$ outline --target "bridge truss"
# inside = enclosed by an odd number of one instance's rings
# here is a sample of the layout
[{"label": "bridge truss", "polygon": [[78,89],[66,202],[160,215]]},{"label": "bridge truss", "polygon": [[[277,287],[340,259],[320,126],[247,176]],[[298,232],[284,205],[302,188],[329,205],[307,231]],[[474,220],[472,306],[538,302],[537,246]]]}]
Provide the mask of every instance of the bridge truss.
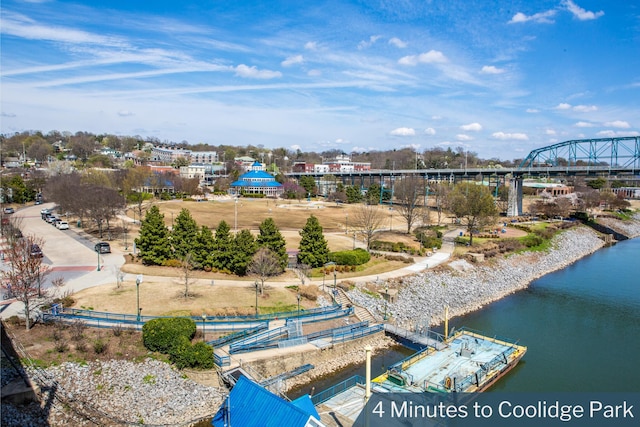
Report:
[{"label": "bridge truss", "polygon": [[518,168],[520,170],[542,167],[577,166],[607,166],[628,169],[633,171],[640,170],[640,136],[576,140],[571,140],[533,150],[522,162]]}]

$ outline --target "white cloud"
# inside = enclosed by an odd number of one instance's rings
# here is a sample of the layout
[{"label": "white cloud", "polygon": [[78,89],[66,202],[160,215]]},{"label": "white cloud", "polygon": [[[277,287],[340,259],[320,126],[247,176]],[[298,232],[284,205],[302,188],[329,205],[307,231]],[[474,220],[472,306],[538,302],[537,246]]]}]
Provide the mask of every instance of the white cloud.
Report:
[{"label": "white cloud", "polygon": [[548,11],[536,13],[536,14],[528,16],[521,12],[516,13],[508,23],[510,24],[517,23],[522,23],[530,21],[538,23],[555,23],[551,18],[556,14],[556,10],[548,10]]},{"label": "white cloud", "polygon": [[483,74],[501,74],[507,71],[505,69],[501,69],[494,66],[485,66],[487,65],[483,66],[480,72]]},{"label": "white cloud", "polygon": [[545,132],[546,135],[556,135],[556,131],[552,129],[546,129]]},{"label": "white cloud", "polygon": [[470,136],[465,134],[459,134],[457,135],[456,136],[457,140],[462,141],[469,141],[474,139]]},{"label": "white cloud", "polygon": [[396,37],[392,37],[394,38],[389,39],[388,44],[394,45],[395,46],[399,48],[405,48],[407,45],[407,43]]},{"label": "white cloud", "polygon": [[581,121],[574,124],[574,127],[585,128],[594,127],[594,124],[587,122],[586,122]]},{"label": "white cloud", "polygon": [[605,126],[617,128],[627,129],[631,127],[629,123],[625,121],[615,120],[617,121],[605,122],[604,125]]},{"label": "white cloud", "polygon": [[401,127],[402,128],[397,128],[391,131],[390,134],[394,136],[415,136],[415,131],[413,128]]},{"label": "white cloud", "polygon": [[479,131],[483,129],[482,125],[476,122],[475,122],[473,123],[472,123],[460,126],[460,129],[466,131]]},{"label": "white cloud", "polygon": [[442,120],[442,116],[436,115],[432,115],[431,118],[433,120]]},{"label": "white cloud", "polygon": [[555,108],[555,109],[560,110],[567,110],[571,108],[571,105],[567,103],[559,103]]},{"label": "white cloud", "polygon": [[317,42],[307,42],[306,44],[305,42],[304,48],[307,50],[316,50],[318,49]]},{"label": "white cloud", "polygon": [[403,57],[397,62],[402,65],[409,65],[414,66],[420,63],[432,64],[433,63],[445,63],[449,61],[442,52],[434,50],[430,50],[429,52],[423,53],[419,55],[412,55]]},{"label": "white cloud", "polygon": [[594,105],[589,106],[587,105],[578,105],[573,107],[573,110],[577,112],[589,112],[596,111],[598,108]]},{"label": "white cloud", "polygon": [[382,37],[378,35],[370,36],[370,37],[368,41],[361,41],[358,45],[358,49],[364,49],[369,47],[376,43],[376,41],[380,39]]},{"label": "white cloud", "polygon": [[278,71],[264,70],[259,70],[254,66],[250,67],[244,64],[239,64],[235,69],[237,76],[245,78],[264,79],[269,79],[282,77],[282,73]]},{"label": "white cloud", "polygon": [[126,110],[120,110],[119,112],[118,110],[118,115],[122,117],[132,116],[134,115],[133,112]]},{"label": "white cloud", "polygon": [[436,134],[436,130],[433,128],[429,127],[424,130],[424,133],[428,135],[434,135]]},{"label": "white cloud", "polygon": [[613,137],[632,136],[638,136],[640,132],[634,131],[621,131],[605,130],[597,133],[597,136],[606,137]]},{"label": "white cloud", "polygon": [[287,58],[283,61],[281,63],[282,66],[287,67],[297,64],[300,64],[304,62],[303,56],[301,55],[294,55],[296,56],[291,56]]},{"label": "white cloud", "polygon": [[539,110],[537,109],[530,108],[525,111],[528,113],[539,113]]},{"label": "white cloud", "polygon": [[300,150],[303,148],[300,145],[296,144],[293,145],[291,145],[290,148],[295,151]]},{"label": "white cloud", "polygon": [[523,133],[512,133],[496,132],[492,134],[494,138],[502,140],[527,140],[529,139],[527,135]]},{"label": "white cloud", "polygon": [[313,69],[308,71],[307,75],[311,77],[317,77],[321,75],[322,75],[322,71],[317,69]]},{"label": "white cloud", "polygon": [[564,0],[563,3],[567,10],[573,14],[577,19],[582,20],[593,20],[598,18],[604,15],[603,11],[594,12],[588,11],[580,7],[571,0]]}]

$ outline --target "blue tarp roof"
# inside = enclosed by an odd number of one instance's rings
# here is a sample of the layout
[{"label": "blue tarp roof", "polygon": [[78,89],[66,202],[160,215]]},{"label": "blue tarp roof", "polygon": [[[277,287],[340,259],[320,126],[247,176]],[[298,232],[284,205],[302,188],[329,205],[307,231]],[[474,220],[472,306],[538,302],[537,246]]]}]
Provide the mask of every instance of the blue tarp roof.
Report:
[{"label": "blue tarp roof", "polygon": [[241,376],[229,395],[212,420],[212,427],[279,427],[283,426],[292,427],[304,427],[311,415],[319,421],[320,418],[308,395],[299,398],[292,402],[287,401],[272,393],[263,387],[245,377]]},{"label": "blue tarp roof", "polygon": [[258,170],[254,170],[247,172],[239,176],[239,180],[252,179],[262,179],[275,180],[274,176],[264,171]]},{"label": "blue tarp roof", "polygon": [[232,187],[279,187],[283,185],[281,184],[276,181],[260,182],[259,180],[258,182],[252,181],[238,180],[229,185]]}]

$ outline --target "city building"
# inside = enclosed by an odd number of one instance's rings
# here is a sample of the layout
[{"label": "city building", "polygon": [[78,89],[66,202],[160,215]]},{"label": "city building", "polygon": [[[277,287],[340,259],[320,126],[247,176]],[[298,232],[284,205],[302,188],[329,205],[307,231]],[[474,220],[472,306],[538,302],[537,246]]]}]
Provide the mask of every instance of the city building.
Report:
[{"label": "city building", "polygon": [[283,191],[283,185],[276,181],[274,176],[265,171],[265,166],[255,160],[249,171],[239,176],[238,180],[230,184],[229,193],[233,195],[250,194],[263,194],[268,197],[277,197],[281,195]]}]

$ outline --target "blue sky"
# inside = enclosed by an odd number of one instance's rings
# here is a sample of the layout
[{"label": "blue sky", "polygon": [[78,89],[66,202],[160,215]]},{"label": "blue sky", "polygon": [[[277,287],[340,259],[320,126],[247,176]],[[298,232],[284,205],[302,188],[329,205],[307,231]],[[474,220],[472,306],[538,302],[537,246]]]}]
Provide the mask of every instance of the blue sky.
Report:
[{"label": "blue sky", "polygon": [[84,131],[156,137],[163,141],[240,145],[248,144],[316,151],[339,148],[347,152],[412,147],[419,151],[434,147],[461,147],[485,158],[515,159],[525,157],[532,149],[571,139],[638,135],[640,130],[640,4],[630,1],[559,0],[549,1],[447,0],[273,1],[107,1],[3,0],[1,8],[1,133],[34,130]]}]

